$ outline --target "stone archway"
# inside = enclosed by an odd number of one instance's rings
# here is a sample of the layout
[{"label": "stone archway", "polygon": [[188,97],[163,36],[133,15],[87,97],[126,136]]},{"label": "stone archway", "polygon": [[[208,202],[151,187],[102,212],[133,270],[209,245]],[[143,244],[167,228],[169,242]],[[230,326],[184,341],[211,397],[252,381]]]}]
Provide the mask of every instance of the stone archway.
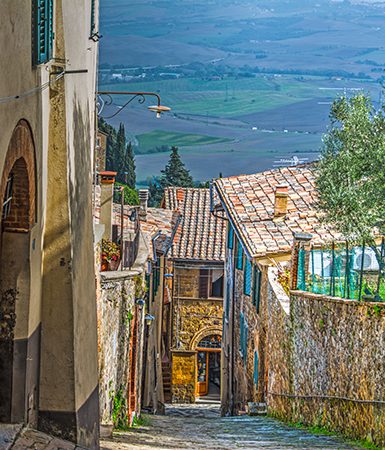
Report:
[{"label": "stone archway", "polygon": [[28,409],[34,409],[28,398],[29,391],[27,387],[28,369],[27,357],[28,349],[28,333],[30,294],[30,230],[35,221],[36,207],[36,193],[35,156],[34,145],[31,131],[27,122],[22,120],[17,125],[12,135],[9,145],[0,182],[0,199],[1,203],[0,230],[0,422],[7,423],[18,423],[29,422]]},{"label": "stone archway", "polygon": [[201,330],[195,334],[190,343],[190,349],[192,350],[196,350],[200,341],[206,337],[210,335],[218,335],[222,337],[222,328],[220,328],[216,326],[212,327],[208,327]]}]

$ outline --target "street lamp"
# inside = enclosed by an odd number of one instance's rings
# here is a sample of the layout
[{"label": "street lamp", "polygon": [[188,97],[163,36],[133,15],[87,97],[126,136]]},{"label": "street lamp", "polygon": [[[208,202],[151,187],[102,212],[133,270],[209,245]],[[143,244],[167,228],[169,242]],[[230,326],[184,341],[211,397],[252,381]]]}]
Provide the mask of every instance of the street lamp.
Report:
[{"label": "street lamp", "polygon": [[[119,106],[119,110],[115,113],[108,117],[103,117],[106,119],[111,119],[117,115],[130,104],[133,100],[137,99],[140,104],[143,104],[146,100],[147,97],[155,97],[157,100],[157,104],[152,106],[147,107],[149,110],[155,112],[157,118],[160,118],[162,113],[171,111],[171,108],[168,107],[161,104],[161,99],[159,94],[152,92],[139,92],[117,91],[100,91],[96,93],[101,97],[103,103],[98,115],[100,115],[105,105],[113,105],[113,96],[131,96],[122,106]],[[103,100],[103,96],[107,96],[107,100]]]}]

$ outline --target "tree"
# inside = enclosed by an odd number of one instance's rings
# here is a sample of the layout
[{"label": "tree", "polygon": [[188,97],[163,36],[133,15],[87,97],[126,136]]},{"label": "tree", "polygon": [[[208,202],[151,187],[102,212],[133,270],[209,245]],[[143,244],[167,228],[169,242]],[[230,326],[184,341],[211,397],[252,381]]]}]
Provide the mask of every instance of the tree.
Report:
[{"label": "tree", "polygon": [[385,172],[384,168],[385,154],[385,125],[384,106],[379,110],[375,110],[370,100],[367,96],[361,94],[349,99],[343,97],[334,102],[331,109],[331,129],[325,137],[320,161],[317,168],[317,186],[319,194],[319,207],[324,216],[324,220],[344,235],[348,240],[363,241],[372,247],[382,268],[381,257],[374,241],[374,231],[384,233],[385,215]]},{"label": "tree", "polygon": [[124,181],[131,189],[135,189],[136,183],[136,169],[134,152],[130,141],[127,146],[125,155],[124,162],[122,169],[124,177]]},{"label": "tree", "polygon": [[170,158],[164,170],[161,171],[162,175],[160,179],[160,183],[164,188],[169,186],[188,187],[193,187],[194,185],[193,179],[182,161],[177,147],[173,146],[171,150]]},{"label": "tree", "polygon": [[114,150],[113,161],[113,170],[117,172],[117,178],[119,182],[124,182],[124,171],[126,155],[126,138],[124,124],[120,123],[119,129],[117,134],[116,143]]},{"label": "tree", "polygon": [[153,177],[149,183],[150,205],[153,206],[157,206],[160,204],[165,188],[172,186],[183,187],[194,187],[194,181],[181,159],[177,147],[173,146],[171,150],[170,158],[164,169],[160,172],[163,174],[159,177]]}]

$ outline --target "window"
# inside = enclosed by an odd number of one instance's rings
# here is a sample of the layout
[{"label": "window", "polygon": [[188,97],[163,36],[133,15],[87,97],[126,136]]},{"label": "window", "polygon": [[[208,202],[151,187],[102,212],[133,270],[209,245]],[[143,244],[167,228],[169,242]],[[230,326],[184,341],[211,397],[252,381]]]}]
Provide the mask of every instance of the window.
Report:
[{"label": "window", "polygon": [[258,368],[259,362],[258,353],[256,350],[254,353],[254,370],[253,377],[255,386],[258,387]]},{"label": "window", "polygon": [[228,242],[228,247],[229,249],[233,249],[234,245],[234,231],[230,224],[229,223],[228,234],[228,239],[227,244]]},{"label": "window", "polygon": [[223,269],[200,269],[199,280],[199,298],[223,298],[224,278],[224,273]]},{"label": "window", "polygon": [[250,260],[246,257],[245,259],[244,276],[244,294],[250,296],[251,292],[252,271],[252,265]]},{"label": "window", "polygon": [[240,241],[238,241],[237,244],[237,250],[236,263],[236,267],[237,269],[242,270],[243,268],[243,249],[242,245]]},{"label": "window", "polygon": [[257,313],[259,313],[260,300],[261,280],[262,273],[261,272],[257,266],[254,266],[253,283],[253,304],[255,305]]},{"label": "window", "polygon": [[240,343],[239,350],[241,355],[244,362],[246,362],[247,358],[248,338],[248,326],[245,318],[243,313],[240,313]]},{"label": "window", "polygon": [[54,34],[53,29],[53,0],[33,0],[32,21],[32,32],[33,54],[33,64],[36,65],[47,63],[52,58]]}]

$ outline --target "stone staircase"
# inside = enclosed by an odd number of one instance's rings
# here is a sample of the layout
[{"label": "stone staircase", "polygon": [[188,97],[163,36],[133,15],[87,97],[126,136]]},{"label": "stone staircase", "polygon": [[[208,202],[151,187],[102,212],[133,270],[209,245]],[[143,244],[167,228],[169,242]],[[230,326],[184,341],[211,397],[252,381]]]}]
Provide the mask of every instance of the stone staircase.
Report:
[{"label": "stone staircase", "polygon": [[167,403],[171,403],[172,399],[171,388],[171,365],[169,361],[163,361],[162,364],[163,389],[164,395],[164,402]]}]

